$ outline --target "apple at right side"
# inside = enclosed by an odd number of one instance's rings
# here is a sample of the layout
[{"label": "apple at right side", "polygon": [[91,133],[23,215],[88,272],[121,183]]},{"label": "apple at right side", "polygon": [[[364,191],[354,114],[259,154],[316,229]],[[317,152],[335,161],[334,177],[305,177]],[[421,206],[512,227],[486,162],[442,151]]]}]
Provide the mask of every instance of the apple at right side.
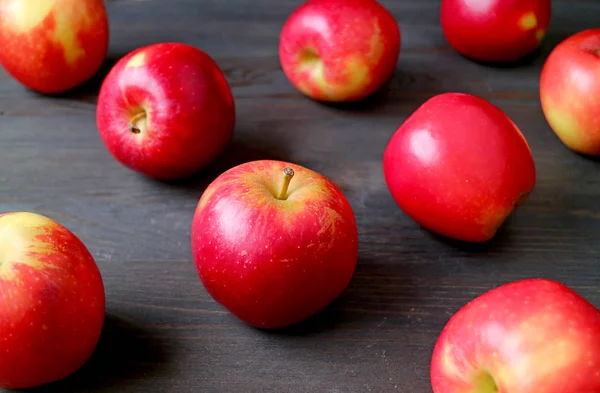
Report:
[{"label": "apple at right side", "polygon": [[581,31],[569,37],[557,45],[550,54],[542,69],[540,80],[540,96],[543,112],[550,127],[561,141],[570,149],[580,154],[592,156],[600,156],[600,93],[600,28]]},{"label": "apple at right side", "polygon": [[562,283],[544,278],[530,278],[504,284],[489,291],[471,301],[453,315],[440,334],[433,351],[431,363],[431,383],[434,393],[600,393],[600,311],[586,299]]}]

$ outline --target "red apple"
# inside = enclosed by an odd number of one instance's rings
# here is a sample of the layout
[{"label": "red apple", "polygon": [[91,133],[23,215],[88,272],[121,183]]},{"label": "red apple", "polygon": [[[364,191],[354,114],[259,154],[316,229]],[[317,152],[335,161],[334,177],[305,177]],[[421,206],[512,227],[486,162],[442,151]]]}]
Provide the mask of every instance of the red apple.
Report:
[{"label": "red apple", "polygon": [[492,62],[509,62],[514,61],[534,51],[539,45],[543,39],[549,26],[551,18],[551,0],[442,0],[441,11],[441,24],[446,38],[453,48],[464,56],[481,61]]},{"label": "red apple", "polygon": [[406,214],[429,230],[448,237],[466,241],[481,242],[491,239],[516,206],[524,201],[535,186],[536,172],[533,158],[525,138],[512,120],[496,106],[479,97],[460,93],[444,93],[431,98],[419,107],[395,132],[385,148],[383,160],[383,168],[386,182],[393,197]]},{"label": "red apple", "polygon": [[580,295],[560,282],[544,279],[524,279],[499,286],[471,301],[452,316],[439,337],[434,349],[431,364],[431,382],[434,393],[569,393],[600,392],[600,311]]},{"label": "red apple", "polygon": [[600,28],[582,31],[571,36],[557,45],[550,54],[543,67],[540,80],[540,95],[542,108],[549,125],[563,143],[573,151],[583,154],[595,156],[600,156],[600,93]]},{"label": "red apple", "polygon": [[296,9],[286,21],[280,35],[279,53],[281,66],[288,79],[299,91],[316,100],[335,102],[354,101],[364,98],[380,88],[394,73],[400,49],[400,33],[397,22],[387,9],[374,0],[309,0]]},{"label": "red apple", "polygon": [[59,380],[75,372],[88,360],[97,345],[104,322],[105,298],[102,277],[92,256],[84,244],[70,231],[58,223],[46,217],[26,212],[0,214],[0,388],[23,388],[34,387]]},{"label": "red apple", "polygon": [[153,178],[164,180],[179,178],[189,175],[203,168],[221,154],[232,137],[235,123],[235,105],[229,85],[218,65],[209,55],[199,49],[183,43],[157,43],[133,51],[119,60],[106,77],[100,91],[97,108],[97,125],[104,144],[113,156],[126,167]]},{"label": "red apple", "polygon": [[81,84],[93,76],[100,68],[106,56],[109,40],[109,26],[103,0],[0,0],[0,63],[11,76],[30,89],[46,94],[63,92]]},{"label": "red apple", "polygon": [[340,189],[323,175],[298,165],[278,161],[262,160],[242,164],[226,171],[210,184],[200,199],[194,214],[191,235],[193,256],[199,276],[208,293],[219,303],[242,321],[259,328],[279,328],[300,322],[325,307],[341,294],[351,280],[357,263],[358,247],[357,227],[351,206]]}]

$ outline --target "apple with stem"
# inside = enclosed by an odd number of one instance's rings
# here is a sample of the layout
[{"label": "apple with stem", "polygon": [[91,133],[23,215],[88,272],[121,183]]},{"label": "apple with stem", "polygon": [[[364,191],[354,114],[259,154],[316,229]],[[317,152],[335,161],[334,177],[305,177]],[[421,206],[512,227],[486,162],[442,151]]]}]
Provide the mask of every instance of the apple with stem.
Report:
[{"label": "apple with stem", "polygon": [[472,59],[487,62],[514,62],[537,49],[545,36],[551,22],[551,0],[442,0],[441,7],[441,23],[444,35],[452,47],[461,54]]},{"label": "apple with stem", "polygon": [[508,283],[495,288],[470,301],[451,317],[442,331],[434,347],[431,363],[431,383],[434,393],[529,393],[533,392],[564,393],[600,392],[600,310],[572,289],[559,282],[541,278],[531,278]]},{"label": "apple with stem", "polygon": [[358,258],[358,231],[351,206],[340,189],[323,175],[295,164],[272,160],[260,160],[248,162],[227,170],[209,185],[200,199],[194,214],[191,232],[191,247],[196,268],[202,283],[212,297],[239,319],[254,327],[269,329],[285,327],[304,320],[328,305],[342,293],[353,277]]},{"label": "apple with stem", "polygon": [[540,96],[543,112],[551,128],[564,145],[577,153],[593,156],[600,156],[600,90],[600,28],[581,31],[564,40],[555,47],[546,60],[541,72],[540,83]]},{"label": "apple with stem", "polygon": [[107,53],[109,40],[109,23],[103,0],[1,0],[0,6],[0,63],[9,74],[22,84],[33,90],[47,94],[61,93],[85,82],[97,73],[104,61]]},{"label": "apple with stem", "polygon": [[380,88],[394,73],[400,50],[401,40],[399,27],[391,13],[375,0],[309,0],[294,10],[285,23],[280,35],[279,51],[280,63],[285,74],[294,87],[307,96],[319,101],[338,102],[356,101],[368,96]]},{"label": "apple with stem", "polygon": [[229,85],[218,65],[208,54],[193,46],[181,43],[157,43],[134,50],[119,60],[102,83],[97,106],[97,126],[103,142],[114,158],[130,169],[159,180],[170,180],[185,177],[204,168],[221,154],[233,136],[235,121],[235,104]]},{"label": "apple with stem", "polygon": [[385,179],[392,196],[405,213],[425,228],[444,236],[464,241],[483,242],[491,239],[515,207],[525,202],[535,186],[536,178],[535,163],[527,141],[514,122],[496,106],[479,97],[462,93],[444,93],[435,96],[423,103],[395,132],[386,146],[383,157],[383,168]]},{"label": "apple with stem", "polygon": [[105,311],[105,296],[102,278],[94,259],[84,244],[69,230],[52,219],[31,212],[14,212],[0,215],[0,388],[30,388],[57,381],[75,372],[89,359],[97,344],[103,327]]}]

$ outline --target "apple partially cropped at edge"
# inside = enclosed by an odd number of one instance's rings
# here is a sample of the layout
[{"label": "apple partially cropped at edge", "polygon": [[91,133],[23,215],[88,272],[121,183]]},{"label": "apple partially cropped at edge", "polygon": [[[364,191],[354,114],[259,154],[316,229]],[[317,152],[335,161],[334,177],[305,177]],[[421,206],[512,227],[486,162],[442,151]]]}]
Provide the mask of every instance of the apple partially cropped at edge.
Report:
[{"label": "apple partially cropped at edge", "polygon": [[84,244],[69,230],[55,221],[35,213],[23,212],[0,214],[0,388],[25,388],[38,386],[57,381],[75,372],[89,359],[97,344],[103,327],[105,310],[105,294],[101,275],[94,259]]},{"label": "apple partially cropped at edge", "polygon": [[600,28],[582,31],[571,36],[564,40],[555,47],[546,60],[541,72],[540,83],[540,96],[543,112],[551,128],[562,142],[573,151],[586,155],[595,156],[600,156]]},{"label": "apple partially cropped at edge", "polygon": [[386,182],[393,197],[406,214],[427,229],[447,237],[465,241],[480,242],[490,240],[516,206],[524,202],[535,186],[536,178],[535,163],[527,141],[514,122],[496,106],[479,97],[461,93],[442,93],[428,100],[409,116],[393,135],[386,146],[383,157],[383,169]]},{"label": "apple partially cropped at edge", "polygon": [[48,94],[59,93],[78,86],[96,74],[105,60],[109,41],[109,24],[103,0],[46,0],[42,1],[30,0],[1,0],[0,5],[0,63],[8,73],[22,84],[33,90]]},{"label": "apple partially cropped at edge", "polygon": [[309,0],[297,8],[287,19],[280,34],[279,55],[282,68],[289,81],[302,93],[316,100],[333,102],[356,101],[364,98],[380,88],[394,73],[400,50],[401,38],[398,25],[391,13],[375,0]]},{"label": "apple partially cropped at edge", "polygon": [[134,50],[119,60],[106,77],[101,87],[97,107],[97,126],[106,148],[123,165],[147,176],[162,180],[170,180],[190,175],[206,166],[222,153],[233,136],[235,121],[235,106],[231,90],[225,77],[218,65],[208,54],[193,46],[181,43],[157,43]]},{"label": "apple partially cropped at edge", "polygon": [[304,320],[329,304],[341,294],[350,282],[355,270],[358,254],[358,238],[357,227],[351,206],[340,189],[323,175],[295,164],[269,160],[259,160],[239,165],[226,171],[210,184],[200,199],[194,214],[191,235],[191,246],[196,267],[200,278],[208,293],[220,304],[241,320],[254,327],[269,329],[285,327]]},{"label": "apple partially cropped at edge", "polygon": [[567,393],[600,392],[600,310],[572,289],[559,282],[541,278],[531,278],[508,283],[495,288],[472,300],[452,316],[444,328],[434,347],[431,363],[431,382],[434,393]]},{"label": "apple partially cropped at edge", "polygon": [[508,62],[515,61],[532,52],[539,46],[545,36],[551,20],[551,0],[442,0],[441,9],[441,23],[444,35],[452,47],[458,52],[467,57],[481,61],[490,62]]}]

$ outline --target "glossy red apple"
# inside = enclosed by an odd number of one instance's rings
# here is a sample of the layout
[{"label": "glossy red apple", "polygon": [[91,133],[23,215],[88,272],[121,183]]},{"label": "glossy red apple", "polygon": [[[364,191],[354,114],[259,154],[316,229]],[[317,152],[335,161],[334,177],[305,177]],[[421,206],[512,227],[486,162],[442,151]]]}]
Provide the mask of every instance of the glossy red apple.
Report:
[{"label": "glossy red apple", "polygon": [[106,77],[100,91],[97,108],[97,125],[104,144],[113,156],[126,167],[153,178],[166,180],[184,177],[202,169],[222,153],[233,135],[235,122],[235,105],[227,80],[217,64],[209,55],[197,48],[183,43],[159,43],[137,49],[120,59]]},{"label": "glossy red apple", "polygon": [[497,107],[482,98],[463,93],[444,93],[427,100],[394,133],[384,150],[383,167],[386,182],[393,197],[405,213],[426,228],[444,236],[466,241],[481,242],[491,239],[517,204],[523,203],[534,187],[536,180],[536,172],[533,158],[525,138],[512,120]]},{"label": "glossy red apple", "polygon": [[193,219],[191,235],[191,246],[196,267],[202,282],[209,294],[221,305],[247,324],[261,328],[279,328],[300,322],[325,307],[341,294],[352,278],[357,263],[358,247],[357,227],[351,206],[340,189],[323,175],[298,165],[278,161],[262,160],[249,162],[230,169],[219,176],[206,190],[199,201]]},{"label": "glossy red apple", "polygon": [[0,0],[0,63],[8,73],[22,84],[36,91],[47,94],[63,92],[79,85],[91,78],[100,68],[106,56],[109,40],[109,26],[103,0]]},{"label": "glossy red apple", "polygon": [[574,291],[561,283],[545,279],[526,279],[502,285],[474,299],[452,316],[439,337],[434,349],[431,364],[431,382],[434,393],[567,393],[600,392],[600,310]]},{"label": "glossy red apple", "polygon": [[552,129],[563,143],[569,148],[578,153],[595,156],[600,156],[600,98],[600,42],[600,28],[582,31],[569,37],[557,45],[546,60],[542,70],[540,82],[540,96],[543,111],[548,122]]},{"label": "glossy red apple", "polygon": [[0,215],[0,388],[21,388],[34,387],[59,380],[75,372],[88,360],[97,345],[104,322],[105,298],[102,278],[93,257],[82,242],[70,231],[58,223],[46,217],[26,212],[16,212]]},{"label": "glossy red apple", "polygon": [[394,73],[400,50],[400,32],[397,22],[387,9],[374,0],[309,0],[297,8],[287,19],[280,35],[279,54],[281,66],[288,79],[299,91],[316,100],[333,102],[354,101],[364,98],[380,88]]},{"label": "glossy red apple", "polygon": [[467,57],[481,61],[490,62],[509,62],[514,61],[532,52],[538,47],[545,36],[551,20],[551,0],[442,0],[441,11],[441,22],[443,31],[448,41],[455,50]]}]

